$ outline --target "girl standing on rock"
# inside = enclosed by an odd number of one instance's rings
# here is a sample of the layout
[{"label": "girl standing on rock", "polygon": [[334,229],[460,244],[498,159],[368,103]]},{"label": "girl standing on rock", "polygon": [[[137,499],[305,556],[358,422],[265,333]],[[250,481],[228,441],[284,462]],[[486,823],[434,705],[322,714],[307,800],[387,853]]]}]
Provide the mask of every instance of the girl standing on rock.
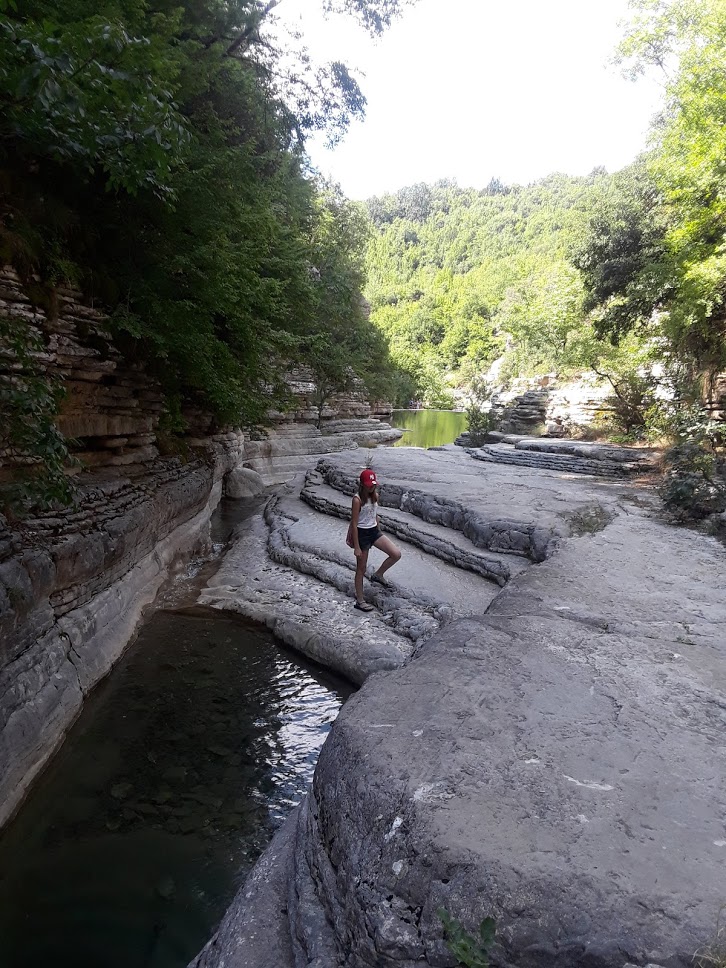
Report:
[{"label": "girl standing on rock", "polygon": [[362,611],[371,611],[374,607],[363,599],[363,581],[366,569],[369,550],[373,545],[388,556],[369,580],[385,585],[384,573],[400,559],[401,553],[395,544],[380,532],[378,517],[378,501],[379,495],[377,478],[372,470],[368,469],[361,472],[358,493],[352,498],[352,508],[351,527],[354,552],[356,557],[355,591],[356,599],[355,608]]}]

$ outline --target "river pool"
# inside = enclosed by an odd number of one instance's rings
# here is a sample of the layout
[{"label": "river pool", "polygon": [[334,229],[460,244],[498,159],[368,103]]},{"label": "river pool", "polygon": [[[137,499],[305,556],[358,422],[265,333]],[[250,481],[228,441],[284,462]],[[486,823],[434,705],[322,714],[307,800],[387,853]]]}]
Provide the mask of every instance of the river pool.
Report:
[{"label": "river pool", "polygon": [[340,679],[312,667],[282,649],[265,629],[234,617],[189,611],[157,611],[110,676],[94,691],[66,741],[14,820],[0,836],[0,968],[183,968],[209,938],[240,884],[278,827],[309,787],[319,750],[350,688]]},{"label": "river pool", "polygon": [[464,412],[441,410],[394,410],[389,421],[392,426],[405,430],[402,438],[396,442],[394,446],[413,446],[425,448],[453,443],[457,436],[467,429],[467,418]]}]

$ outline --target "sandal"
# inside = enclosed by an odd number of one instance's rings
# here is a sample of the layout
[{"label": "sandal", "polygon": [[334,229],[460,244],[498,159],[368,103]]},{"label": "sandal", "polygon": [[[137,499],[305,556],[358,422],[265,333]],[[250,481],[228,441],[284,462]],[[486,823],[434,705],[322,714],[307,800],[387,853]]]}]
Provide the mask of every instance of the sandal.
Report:
[{"label": "sandal", "polygon": [[385,579],[384,577],[380,576],[376,573],[373,573],[369,579],[370,581],[381,585],[384,587],[389,587],[389,583]]},{"label": "sandal", "polygon": [[355,609],[365,612],[369,612],[374,610],[374,606],[369,603],[365,602],[360,603],[356,602],[354,606]]}]

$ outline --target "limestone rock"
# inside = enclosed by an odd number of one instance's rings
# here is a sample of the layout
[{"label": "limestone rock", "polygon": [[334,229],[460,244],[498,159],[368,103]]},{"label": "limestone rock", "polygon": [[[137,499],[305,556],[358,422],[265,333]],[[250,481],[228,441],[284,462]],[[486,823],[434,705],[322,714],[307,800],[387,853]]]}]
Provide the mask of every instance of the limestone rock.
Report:
[{"label": "limestone rock", "polygon": [[[430,560],[404,572],[410,546],[397,566],[396,592],[443,598],[457,581],[439,579],[437,549],[457,548],[467,516],[477,515],[490,554],[495,522],[509,521],[521,535],[550,534],[539,556],[531,544],[506,560],[520,563],[478,608],[473,583],[469,613],[457,618],[459,596],[453,592],[450,616],[431,634],[420,635],[402,667],[372,676],[343,708],[322,751],[311,790],[197,962],[200,968],[251,966],[259,955],[259,925],[273,924],[277,967],[454,966],[437,912],[442,907],[472,932],[487,914],[498,921],[492,964],[505,968],[622,968],[625,962],[685,968],[713,932],[723,891],[725,772],[714,767],[723,745],[726,670],[724,550],[715,540],[659,521],[657,496],[646,486],[472,460],[455,447],[434,452],[380,451],[372,463],[382,485],[382,514],[420,534]],[[327,586],[316,602],[323,616],[344,559],[334,534],[294,504],[292,493],[272,508],[279,585],[265,581],[259,603],[284,611],[297,569]],[[339,519],[360,466],[355,452],[326,458],[303,487],[317,511]],[[229,570],[224,583],[205,592],[229,604],[246,592],[247,578],[235,582]],[[281,868],[288,893],[282,914]],[[448,542],[435,528],[458,533]],[[262,874],[275,888],[261,891]]]},{"label": "limestone rock", "polygon": [[261,439],[247,441],[245,445],[243,463],[260,474],[266,485],[283,483],[293,478],[302,468],[314,466],[321,455],[344,451],[357,447],[373,448],[381,444],[391,443],[401,437],[402,432],[374,416],[363,386],[359,382],[350,393],[335,394],[324,404],[323,413],[319,412],[315,384],[312,373],[304,368],[298,368],[290,371],[286,382],[296,402],[286,414],[270,412],[271,425]]},{"label": "limestone rock", "polygon": [[225,496],[235,499],[253,497],[264,493],[265,487],[262,477],[256,472],[250,468],[242,467],[236,467],[230,471],[225,480]]},{"label": "limestone rock", "polygon": [[[11,268],[0,268],[0,309],[9,316],[26,320],[42,338],[46,350],[35,355],[36,361],[48,378],[62,380],[65,392],[57,422],[60,432],[71,441],[71,448],[86,467],[121,466],[157,458],[156,431],[163,404],[161,389],[141,368],[129,365],[113,344],[103,312],[83,304],[79,293],[66,289],[58,290],[58,314],[52,319],[37,311],[24,291],[19,279]],[[0,350],[0,379],[10,374],[16,366],[15,360]]]},{"label": "limestone rock", "polygon": [[[14,534],[0,529],[0,549],[6,547],[0,566],[0,824],[7,820],[76,717],[87,694],[121,655],[146,607],[176,564],[207,546],[209,518],[221,495],[221,477],[228,469],[221,443],[213,443],[220,450],[214,463],[195,459],[185,464],[174,458],[159,459],[152,467],[136,468],[132,476],[110,476],[108,470],[85,474],[79,480],[80,499],[78,505],[59,512],[47,512],[25,522]],[[229,442],[235,460],[240,449]]]}]

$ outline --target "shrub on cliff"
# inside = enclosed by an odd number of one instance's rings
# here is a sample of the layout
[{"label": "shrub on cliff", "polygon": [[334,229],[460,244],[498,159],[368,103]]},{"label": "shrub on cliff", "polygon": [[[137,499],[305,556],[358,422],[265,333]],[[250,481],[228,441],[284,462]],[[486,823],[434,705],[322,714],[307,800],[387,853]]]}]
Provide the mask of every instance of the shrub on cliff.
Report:
[{"label": "shrub on cliff", "polygon": [[665,474],[659,490],[667,510],[676,518],[683,521],[697,521],[726,511],[726,428],[711,419],[703,408],[697,405],[677,408],[670,426],[678,442],[666,452],[664,459]]},{"label": "shrub on cliff", "polygon": [[72,482],[65,472],[70,459],[66,442],[55,426],[54,419],[63,391],[60,381],[48,379],[39,361],[44,348],[36,331],[24,321],[0,317],[0,451],[3,455],[3,467],[0,473],[0,511],[17,515],[31,504],[44,508],[70,502],[73,492]]}]

